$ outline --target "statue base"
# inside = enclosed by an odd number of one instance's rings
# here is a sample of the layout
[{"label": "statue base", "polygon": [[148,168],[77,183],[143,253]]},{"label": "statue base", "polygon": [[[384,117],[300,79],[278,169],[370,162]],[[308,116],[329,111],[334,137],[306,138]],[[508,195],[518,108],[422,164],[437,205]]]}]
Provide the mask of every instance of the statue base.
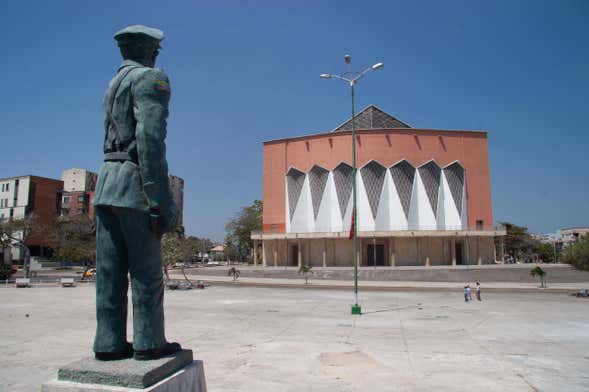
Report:
[{"label": "statue base", "polygon": [[202,361],[193,361],[192,350],[183,350],[174,355],[151,361],[138,361],[131,359],[112,361],[98,361],[93,358],[86,358],[67,365],[58,371],[58,379],[44,384],[41,389],[42,392],[117,392],[129,391],[170,392],[174,391],[183,392],[206,392],[206,385],[204,373],[204,366]]}]

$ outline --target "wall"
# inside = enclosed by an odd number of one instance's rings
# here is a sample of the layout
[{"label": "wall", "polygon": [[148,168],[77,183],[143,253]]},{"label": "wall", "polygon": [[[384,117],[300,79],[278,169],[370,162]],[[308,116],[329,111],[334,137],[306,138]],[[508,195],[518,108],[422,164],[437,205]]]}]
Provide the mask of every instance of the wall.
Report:
[{"label": "wall", "polygon": [[[30,207],[37,217],[39,224],[46,227],[51,226],[58,212],[57,208],[60,203],[61,193],[63,186],[63,182],[59,180],[30,176],[32,186],[30,190],[30,196],[32,200]],[[27,241],[27,245],[34,246],[47,246],[49,242],[49,234],[45,232],[34,231]]]},{"label": "wall", "polygon": [[[490,180],[487,145],[487,136],[485,132],[450,131],[407,129],[381,130],[357,131],[357,166],[361,167],[373,159],[388,168],[404,158],[415,167],[419,167],[433,158],[439,166],[444,167],[455,161],[459,161],[466,171],[466,182],[468,226],[474,227],[477,220],[482,220],[485,226],[490,226],[493,222],[491,203]],[[291,166],[306,173],[316,164],[330,171],[343,161],[351,165],[351,132],[339,132],[265,142],[264,147],[263,178],[263,193],[264,203],[263,226],[265,232],[284,232],[286,228],[286,194],[285,175]]]},{"label": "wall", "polygon": [[63,187],[64,191],[69,192],[84,192],[92,189],[92,179],[95,174],[84,169],[80,169],[72,168],[63,171],[61,177],[64,184]]},{"label": "wall", "polygon": [[173,199],[179,211],[179,219],[178,224],[181,225],[183,224],[183,216],[184,194],[184,180],[178,176],[169,175],[170,188],[171,190]]}]

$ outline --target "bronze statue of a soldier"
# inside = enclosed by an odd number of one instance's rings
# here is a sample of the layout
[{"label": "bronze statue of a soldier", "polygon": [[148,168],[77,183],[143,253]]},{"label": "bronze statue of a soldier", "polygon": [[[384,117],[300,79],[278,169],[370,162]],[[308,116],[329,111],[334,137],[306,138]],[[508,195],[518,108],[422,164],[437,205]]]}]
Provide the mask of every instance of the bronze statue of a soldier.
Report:
[{"label": "bronze statue of a soldier", "polygon": [[[94,200],[96,220],[96,307],[97,327],[94,345],[95,358],[101,360],[113,360],[133,357],[138,360],[156,359],[182,350],[178,343],[167,343],[164,332],[163,285],[160,242],[162,234],[174,228],[177,223],[178,211],[173,201],[169,185],[165,146],[166,122],[171,91],[168,78],[164,72],[153,67],[164,35],[162,31],[144,26],[130,26],[117,32],[114,36],[124,60],[109,85],[104,98],[105,123],[104,162],[100,169]],[[128,272],[131,278],[133,310],[133,344],[126,339]]]}]

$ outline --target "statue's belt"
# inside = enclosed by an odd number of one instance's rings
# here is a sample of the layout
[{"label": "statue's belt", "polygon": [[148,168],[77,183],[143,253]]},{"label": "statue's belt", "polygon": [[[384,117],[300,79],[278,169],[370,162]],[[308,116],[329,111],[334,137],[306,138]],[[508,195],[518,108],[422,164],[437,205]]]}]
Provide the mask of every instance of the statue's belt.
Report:
[{"label": "statue's belt", "polygon": [[128,152],[122,151],[116,151],[118,152],[113,152],[105,153],[104,156],[104,161],[132,161],[132,159]]}]

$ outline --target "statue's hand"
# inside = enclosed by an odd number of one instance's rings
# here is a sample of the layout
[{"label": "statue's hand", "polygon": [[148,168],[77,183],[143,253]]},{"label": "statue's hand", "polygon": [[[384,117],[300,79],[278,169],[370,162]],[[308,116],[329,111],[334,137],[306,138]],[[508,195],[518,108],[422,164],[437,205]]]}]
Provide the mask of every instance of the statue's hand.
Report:
[{"label": "statue's hand", "polygon": [[161,222],[162,218],[158,210],[151,209],[149,217],[150,217],[150,228],[153,233],[159,238],[163,235],[165,231],[162,230],[162,227]]},{"label": "statue's hand", "polygon": [[175,204],[171,203],[169,207],[166,209],[164,214],[157,214],[157,228],[154,232],[157,234],[158,232],[160,236],[164,233],[173,231],[177,227],[178,223],[179,212]]}]

